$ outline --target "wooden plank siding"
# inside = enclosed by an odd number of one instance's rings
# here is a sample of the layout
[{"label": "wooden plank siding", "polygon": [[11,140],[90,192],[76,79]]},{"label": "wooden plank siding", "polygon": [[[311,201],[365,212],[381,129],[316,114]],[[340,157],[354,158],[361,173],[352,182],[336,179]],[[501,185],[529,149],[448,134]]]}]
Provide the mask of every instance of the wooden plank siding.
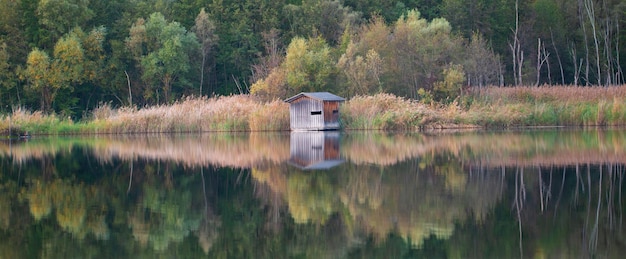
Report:
[{"label": "wooden plank siding", "polygon": [[339,115],[339,104],[345,100],[342,98],[326,92],[319,92],[317,93],[302,93],[288,99],[285,101],[290,103],[290,124],[292,130],[335,130],[340,128]]},{"label": "wooden plank siding", "polygon": [[302,97],[292,102],[290,106],[290,121],[292,129],[315,129],[319,130],[324,129],[323,105],[321,101],[316,100],[304,97]]},{"label": "wooden plank siding", "polygon": [[338,129],[339,127],[339,102],[333,101],[325,101],[323,104],[323,112],[325,125],[323,126],[326,128],[333,129],[331,128]]}]

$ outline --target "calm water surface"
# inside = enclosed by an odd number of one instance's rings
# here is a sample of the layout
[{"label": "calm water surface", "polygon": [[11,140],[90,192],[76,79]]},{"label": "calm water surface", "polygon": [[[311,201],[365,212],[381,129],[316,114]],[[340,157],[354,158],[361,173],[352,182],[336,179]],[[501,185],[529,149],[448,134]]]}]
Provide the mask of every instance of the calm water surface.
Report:
[{"label": "calm water surface", "polygon": [[360,132],[336,133],[285,133],[122,136],[55,138],[34,137],[26,141],[0,142],[0,258],[286,258],[388,258],[411,257],[442,258],[568,258],[585,257],[618,258],[626,253],[625,214],[626,130],[542,130],[541,131],[433,134]]}]

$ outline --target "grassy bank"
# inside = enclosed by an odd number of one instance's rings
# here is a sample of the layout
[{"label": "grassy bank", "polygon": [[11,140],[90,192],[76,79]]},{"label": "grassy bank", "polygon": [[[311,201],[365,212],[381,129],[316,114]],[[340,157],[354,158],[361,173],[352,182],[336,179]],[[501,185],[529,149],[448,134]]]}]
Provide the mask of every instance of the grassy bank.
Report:
[{"label": "grassy bank", "polygon": [[[379,94],[371,96],[356,96],[346,101],[341,108],[342,128],[349,129],[419,130],[437,128],[463,128],[467,127],[490,128],[501,128],[535,126],[626,126],[626,86],[600,88],[552,86],[548,87],[524,87],[472,89],[462,97],[449,104],[425,103],[388,94]],[[170,105],[136,108],[123,107],[115,110],[108,105],[102,105],[93,111],[91,116],[80,122],[75,122],[55,116],[17,109],[12,114],[0,116],[0,132],[7,137],[9,130],[15,135],[28,133],[33,134],[112,133],[152,133],[177,132],[289,130],[289,105],[279,100],[264,102],[250,95],[236,95],[226,97],[204,98],[186,98]]]},{"label": "grassy bank", "polygon": [[170,105],[165,105],[140,108],[123,107],[115,110],[105,103],[93,111],[90,117],[80,122],[73,122],[68,119],[61,119],[54,115],[44,115],[40,112],[30,112],[18,109],[11,114],[0,117],[0,130],[6,137],[10,126],[13,132],[36,134],[72,134],[123,133],[164,133],[187,132],[222,131],[246,131],[289,130],[289,109],[287,104],[279,100],[268,102],[262,102],[251,96],[244,95],[210,98],[186,98]]},{"label": "grassy bank", "polygon": [[454,117],[455,121],[487,127],[539,126],[626,126],[626,86],[599,87],[543,86],[543,87],[488,88],[480,90],[475,90],[465,99],[468,103],[466,111]]}]

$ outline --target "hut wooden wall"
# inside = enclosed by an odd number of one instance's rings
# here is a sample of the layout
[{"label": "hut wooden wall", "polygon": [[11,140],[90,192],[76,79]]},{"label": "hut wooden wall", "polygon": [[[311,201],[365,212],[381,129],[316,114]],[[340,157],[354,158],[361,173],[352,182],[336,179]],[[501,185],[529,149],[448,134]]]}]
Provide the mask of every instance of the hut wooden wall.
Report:
[{"label": "hut wooden wall", "polygon": [[[324,129],[324,123],[323,106],[322,101],[315,100],[307,97],[303,97],[293,101],[290,106],[290,121],[292,129]],[[319,115],[312,115],[313,112],[319,112]]]},{"label": "hut wooden wall", "polygon": [[339,102],[333,101],[327,101],[323,103],[324,108],[323,111],[325,124],[325,128],[332,129],[338,129],[339,127]]}]

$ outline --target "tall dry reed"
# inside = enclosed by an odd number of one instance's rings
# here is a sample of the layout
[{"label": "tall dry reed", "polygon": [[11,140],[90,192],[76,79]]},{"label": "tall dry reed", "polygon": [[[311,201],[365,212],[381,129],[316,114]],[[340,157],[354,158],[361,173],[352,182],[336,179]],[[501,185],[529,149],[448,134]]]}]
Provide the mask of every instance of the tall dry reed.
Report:
[{"label": "tall dry reed", "polygon": [[115,111],[105,105],[95,110],[92,123],[100,126],[96,130],[101,132],[124,133],[181,132],[222,131],[278,130],[284,130],[288,116],[288,106],[282,104],[278,101],[267,103],[262,103],[252,96],[246,95],[234,95],[210,98],[202,98],[188,97],[170,105],[148,107],[140,109],[134,108],[121,108]]},{"label": "tall dry reed", "polygon": [[490,87],[472,91],[472,96],[474,100],[468,111],[467,115],[462,118],[465,122],[486,126],[498,126],[502,127],[519,126],[621,126],[626,125],[626,86],[594,87],[568,86],[542,86],[538,87]]},{"label": "tall dry reed", "polygon": [[78,131],[81,126],[76,124],[70,119],[62,119],[53,114],[47,115],[40,111],[33,112],[20,107],[21,108],[15,108],[10,114],[2,115],[0,117],[0,132],[7,136],[10,130],[13,135],[19,134],[42,133],[54,134],[57,133],[70,133]]},{"label": "tall dry reed", "polygon": [[357,96],[347,101],[342,105],[341,112],[341,117],[344,128],[353,129],[400,129],[415,130],[433,121],[443,118],[438,116],[437,112],[426,105],[406,98],[396,96],[391,94],[382,93],[371,96]]},{"label": "tall dry reed", "polygon": [[597,102],[605,100],[612,100],[615,98],[622,100],[626,100],[626,85],[603,87],[567,86],[553,86],[546,85],[542,86],[530,86],[508,87],[491,87],[476,89],[472,90],[472,94],[479,96],[484,99],[495,101],[526,102],[547,102],[551,101],[568,102]]}]

